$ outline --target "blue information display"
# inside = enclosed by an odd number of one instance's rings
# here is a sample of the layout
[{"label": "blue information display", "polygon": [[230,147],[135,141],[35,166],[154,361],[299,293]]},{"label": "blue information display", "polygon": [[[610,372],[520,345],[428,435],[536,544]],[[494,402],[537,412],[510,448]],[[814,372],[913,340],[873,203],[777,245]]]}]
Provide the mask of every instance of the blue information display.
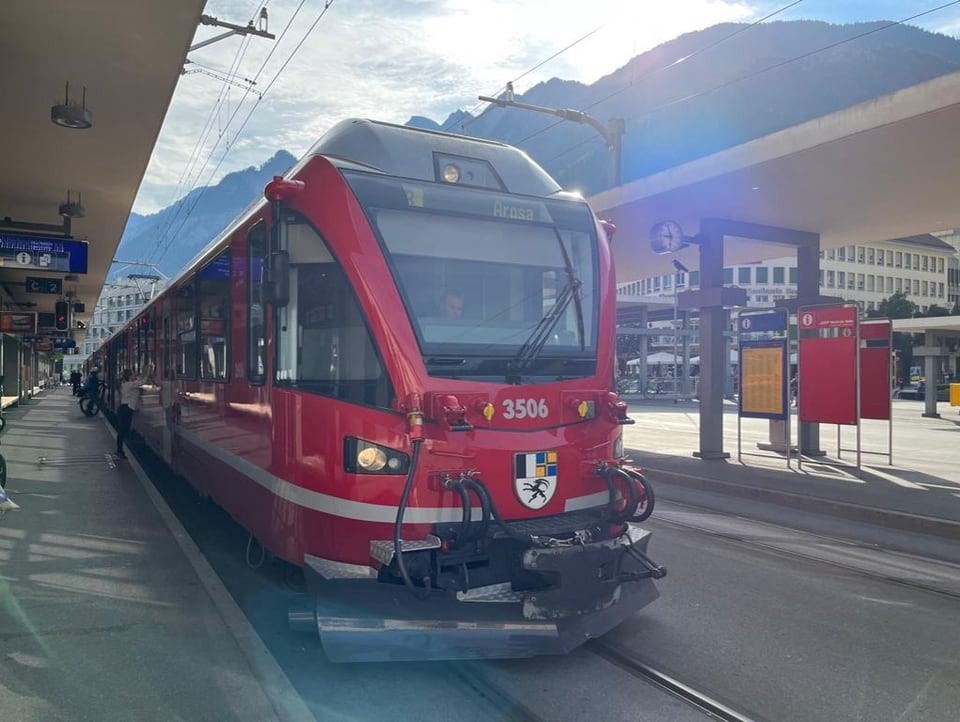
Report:
[{"label": "blue information display", "polygon": [[0,266],[35,271],[84,274],[88,272],[88,242],[55,237],[0,232]]},{"label": "blue information display", "polygon": [[757,333],[764,333],[785,334],[787,329],[788,317],[786,310],[777,310],[768,312],[748,313],[741,313],[738,317],[738,330],[741,335]]}]

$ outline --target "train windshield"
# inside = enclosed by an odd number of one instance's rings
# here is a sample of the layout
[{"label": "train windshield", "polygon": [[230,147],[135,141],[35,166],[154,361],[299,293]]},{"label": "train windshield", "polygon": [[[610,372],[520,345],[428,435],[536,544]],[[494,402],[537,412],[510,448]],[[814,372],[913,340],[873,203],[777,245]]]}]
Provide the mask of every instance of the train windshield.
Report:
[{"label": "train windshield", "polygon": [[585,203],[510,195],[474,188],[457,187],[345,172],[384,248],[431,375],[450,377],[486,377],[520,383],[551,378],[584,377],[595,373],[599,284],[594,220]]}]

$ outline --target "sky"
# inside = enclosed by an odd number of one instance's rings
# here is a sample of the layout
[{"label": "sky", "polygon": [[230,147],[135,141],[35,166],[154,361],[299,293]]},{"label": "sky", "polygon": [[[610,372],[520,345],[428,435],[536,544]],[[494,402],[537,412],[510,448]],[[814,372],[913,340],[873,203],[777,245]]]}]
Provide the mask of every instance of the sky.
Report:
[{"label": "sky", "polygon": [[[495,95],[512,79],[517,95],[552,77],[591,83],[623,66],[633,57],[675,37],[722,22],[754,22],[791,4],[788,0],[332,0],[324,13],[325,0],[267,0],[268,28],[278,39],[232,37],[188,54],[187,73],[181,77],[133,209],[147,215],[169,205],[196,187],[217,183],[226,173],[262,163],[282,148],[299,157],[328,129],[344,118],[363,117],[402,124],[415,114],[443,122],[452,111],[481,109],[477,95]],[[947,4],[949,0],[800,0],[772,20],[815,19],[838,23],[874,20],[898,20]],[[264,0],[208,0],[204,13],[242,25],[258,14]],[[953,4],[910,23],[954,36],[960,35],[960,4]],[[199,42],[224,31],[201,25],[193,42]]]}]

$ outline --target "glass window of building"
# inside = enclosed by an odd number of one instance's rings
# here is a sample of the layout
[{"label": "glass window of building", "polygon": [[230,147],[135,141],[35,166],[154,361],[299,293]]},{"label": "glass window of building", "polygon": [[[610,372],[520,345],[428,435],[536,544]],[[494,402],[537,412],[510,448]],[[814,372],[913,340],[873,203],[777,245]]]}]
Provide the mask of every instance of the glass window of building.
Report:
[{"label": "glass window of building", "polygon": [[857,262],[862,264],[865,260],[865,248],[858,246],[857,249]]},{"label": "glass window of building", "polygon": [[942,274],[944,271],[944,264],[945,266],[944,258],[941,257],[937,259],[937,272]]},{"label": "glass window of building", "polygon": [[744,285],[752,283],[751,282],[752,273],[751,275],[752,268],[751,267],[738,267],[738,284]]},{"label": "glass window of building", "polygon": [[922,281],[921,286],[921,295],[924,296],[928,296],[929,294],[928,281]]},{"label": "glass window of building", "polygon": [[835,272],[831,270],[826,272],[826,286],[829,288],[835,288]]},{"label": "glass window of building", "polygon": [[662,277],[658,276],[653,278],[653,288],[654,292],[656,292],[660,291],[661,285],[661,278]]},{"label": "glass window of building", "polygon": [[902,292],[903,288],[902,283],[902,279],[900,278],[896,278],[895,281],[895,289],[898,293]]},{"label": "glass window of building", "polygon": [[690,272],[690,283],[691,287],[699,286],[700,278],[700,274],[699,270],[695,270]]},{"label": "glass window of building", "polygon": [[894,252],[890,250],[885,251],[886,259],[886,266],[892,266],[893,262]]},{"label": "glass window of building", "polygon": [[926,272],[927,271],[929,270],[929,257],[925,255],[922,258],[922,270]]},{"label": "glass window of building", "polygon": [[875,276],[871,274],[867,276],[867,291],[875,291]]},{"label": "glass window of building", "polygon": [[798,272],[796,267],[790,267],[788,276],[790,284],[796,284],[798,277]]},{"label": "glass window of building", "polygon": [[887,278],[886,276],[886,292],[889,293],[893,293],[893,278],[888,276]]},{"label": "glass window of building", "polygon": [[913,254],[913,265],[914,269],[919,270],[920,266],[919,254]]},{"label": "glass window of building", "polygon": [[733,268],[724,268],[723,275],[723,281],[724,285],[733,285]]},{"label": "glass window of building", "polygon": [[856,252],[856,246],[852,245],[847,246],[847,258],[848,262],[855,262]]},{"label": "glass window of building", "polygon": [[860,273],[857,276],[857,290],[864,290],[865,278],[864,274]]},{"label": "glass window of building", "polygon": [[823,287],[824,283],[824,275],[825,271],[821,270],[819,272],[819,286]]},{"label": "glass window of building", "polygon": [[944,283],[940,282],[938,282],[938,297],[943,298],[945,294]]},{"label": "glass window of building", "polygon": [[836,251],[835,249],[831,249],[827,251],[827,259],[830,260],[835,260],[836,255]]},{"label": "glass window of building", "polygon": [[785,281],[785,271],[784,267],[773,267],[773,282],[776,284],[783,284]]},{"label": "glass window of building", "polygon": [[902,252],[896,252],[895,255],[895,266],[898,268],[902,267],[902,256],[903,256]]},{"label": "glass window of building", "polygon": [[884,266],[884,253],[882,250],[878,250],[876,256],[876,264],[880,266]]},{"label": "glass window of building", "polygon": [[764,284],[768,283],[768,268],[762,266],[756,268],[756,283],[760,284]]},{"label": "glass window of building", "polygon": [[867,264],[871,265],[875,264],[875,249],[871,248],[867,248]]},{"label": "glass window of building", "polygon": [[911,254],[907,253],[905,254],[904,263],[904,268],[907,269],[911,269],[912,267]]},{"label": "glass window of building", "polygon": [[837,283],[839,288],[845,287],[846,279],[846,272],[840,271],[837,274]]},{"label": "glass window of building", "polygon": [[920,292],[919,287],[920,287],[919,280],[915,279],[914,279],[912,283],[913,287],[913,294],[918,296]]},{"label": "glass window of building", "polygon": [[673,276],[668,274],[663,277],[663,286],[664,290],[672,289],[672,284]]},{"label": "glass window of building", "polygon": [[842,261],[846,261],[846,248],[842,247],[836,250],[836,254],[837,260]]}]

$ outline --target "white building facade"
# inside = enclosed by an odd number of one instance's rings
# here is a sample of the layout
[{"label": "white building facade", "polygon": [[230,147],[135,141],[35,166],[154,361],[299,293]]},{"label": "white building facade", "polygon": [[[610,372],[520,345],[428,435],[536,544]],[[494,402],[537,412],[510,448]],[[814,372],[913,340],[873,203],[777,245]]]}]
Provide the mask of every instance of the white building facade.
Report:
[{"label": "white building facade", "polygon": [[[949,292],[951,285],[951,267],[956,277],[957,252],[953,246],[931,235],[864,245],[852,245],[821,252],[820,290],[822,295],[839,297],[858,304],[865,311],[875,310],[883,300],[901,291],[924,313],[933,305],[951,309],[956,299]],[[746,289],[749,307],[769,307],[784,299],[796,297],[797,267],[795,256],[724,268],[724,285]],[[656,276],[618,285],[618,299],[625,301],[646,299],[661,303],[670,302],[678,286],[680,291],[699,288],[699,271],[692,271],[688,274],[679,273]],[[960,286],[960,277],[953,280]]]}]

